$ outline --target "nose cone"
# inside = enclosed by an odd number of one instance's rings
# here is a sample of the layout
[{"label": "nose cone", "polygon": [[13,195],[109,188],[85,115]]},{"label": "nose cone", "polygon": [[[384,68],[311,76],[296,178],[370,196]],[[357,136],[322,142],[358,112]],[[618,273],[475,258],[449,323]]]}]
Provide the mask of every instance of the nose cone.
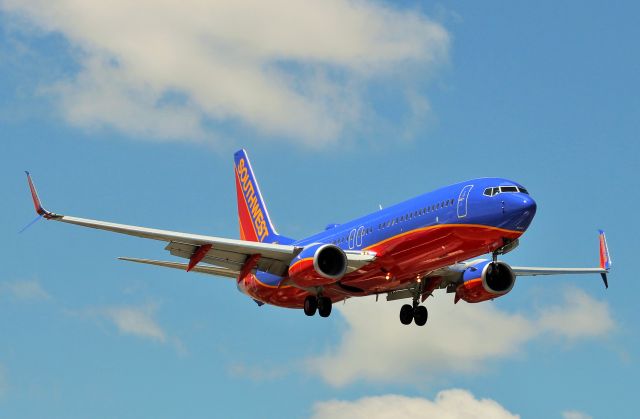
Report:
[{"label": "nose cone", "polygon": [[514,230],[523,231],[527,229],[534,217],[537,209],[537,205],[534,199],[529,195],[522,193],[515,193],[506,198],[504,204],[505,214],[509,219],[511,225]]}]

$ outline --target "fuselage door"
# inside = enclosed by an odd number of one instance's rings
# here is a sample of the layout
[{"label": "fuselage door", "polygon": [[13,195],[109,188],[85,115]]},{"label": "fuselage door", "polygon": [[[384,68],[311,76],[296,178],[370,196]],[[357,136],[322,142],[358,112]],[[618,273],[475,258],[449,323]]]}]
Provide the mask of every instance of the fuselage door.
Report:
[{"label": "fuselage door", "polygon": [[463,218],[467,216],[468,204],[468,197],[470,192],[474,185],[466,185],[461,191],[457,203],[457,214],[458,218]]}]

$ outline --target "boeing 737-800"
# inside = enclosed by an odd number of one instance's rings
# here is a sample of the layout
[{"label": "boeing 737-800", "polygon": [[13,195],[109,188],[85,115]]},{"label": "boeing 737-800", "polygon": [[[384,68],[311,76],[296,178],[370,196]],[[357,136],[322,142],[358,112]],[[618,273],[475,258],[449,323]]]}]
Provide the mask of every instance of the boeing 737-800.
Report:
[{"label": "boeing 737-800", "polygon": [[[322,318],[330,315],[333,303],[353,297],[385,294],[387,300],[411,299],[412,303],[401,306],[400,321],[404,324],[425,325],[429,314],[422,303],[438,288],[454,295],[454,302],[461,300],[472,303],[495,299],[510,293],[518,277],[561,274],[601,274],[606,287],[611,263],[604,232],[599,231],[600,263],[598,268],[561,268],[517,267],[498,260],[498,256],[514,250],[536,214],[536,203],[522,184],[501,178],[479,178],[444,187],[342,224],[330,224],[320,233],[298,240],[278,234],[273,225],[245,150],[235,152],[235,171],[240,239],[223,238],[133,226],[57,214],[44,209],[28,171],[27,176],[36,212],[46,219],[166,242],[166,249],[174,256],[187,259],[187,263],[122,257],[123,260],[235,279],[239,291],[249,296],[259,305],[266,304],[290,308],[302,308],[307,316],[313,316],[317,311]],[[471,260],[486,254],[491,256],[487,259]]]}]

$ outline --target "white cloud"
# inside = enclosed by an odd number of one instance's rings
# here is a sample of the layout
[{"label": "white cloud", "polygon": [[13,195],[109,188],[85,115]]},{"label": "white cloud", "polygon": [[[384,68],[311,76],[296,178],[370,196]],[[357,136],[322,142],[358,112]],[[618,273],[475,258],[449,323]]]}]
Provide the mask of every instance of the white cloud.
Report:
[{"label": "white cloud", "polygon": [[403,301],[374,303],[371,299],[353,299],[339,309],[347,323],[339,343],[322,354],[307,360],[308,368],[333,386],[341,386],[360,379],[380,382],[405,381],[409,377],[431,376],[443,372],[475,372],[484,367],[487,361],[520,353],[524,344],[540,336],[554,336],[571,340],[601,336],[612,330],[614,324],[606,304],[593,299],[580,290],[571,289],[566,292],[565,300],[560,306],[544,307],[538,316],[527,316],[498,309],[493,303],[468,304],[464,303],[453,305],[451,299],[444,295],[439,295],[427,302],[430,312],[430,320],[426,327],[422,328],[401,326],[398,319],[399,308]]},{"label": "white cloud", "polygon": [[167,334],[155,320],[153,316],[156,310],[155,305],[146,305],[141,307],[133,306],[108,307],[97,311],[113,322],[121,333],[163,342],[167,341]]},{"label": "white cloud", "polygon": [[542,329],[572,339],[584,337],[594,337],[601,336],[613,328],[614,324],[608,306],[605,302],[594,300],[585,293],[581,291],[574,290],[565,294],[566,305],[545,308],[538,320],[539,326]]},{"label": "white cloud", "polygon": [[572,410],[570,411],[566,411],[562,413],[563,419],[592,419],[592,416],[586,414],[578,411]]},{"label": "white cloud", "polygon": [[[407,84],[413,78],[422,77],[446,60],[449,44],[448,32],[416,10],[400,10],[369,0],[278,0],[267,2],[256,0],[190,0],[171,2],[114,0],[109,2],[78,0],[0,0],[1,8],[47,32],[61,33],[75,49],[81,70],[73,79],[60,81],[48,91],[58,94],[66,117],[73,124],[86,127],[110,126],[137,136],[168,140],[206,140],[212,136],[211,122],[241,122],[268,135],[287,137],[316,146],[333,142],[348,128],[362,124],[363,93],[371,82]],[[415,103],[428,103],[411,96],[409,106],[416,112]]]},{"label": "white cloud", "polygon": [[495,401],[488,399],[476,399],[468,390],[452,389],[439,392],[433,401],[424,398],[389,395],[362,398],[354,401],[343,401],[335,400],[316,403],[314,409],[313,419],[359,419],[373,419],[400,418],[410,419],[415,418],[464,419],[516,419],[521,417],[511,413]]},{"label": "white cloud", "polygon": [[9,281],[0,283],[0,293],[5,293],[19,300],[46,300],[52,298],[42,287],[37,280],[16,280],[14,281]]}]

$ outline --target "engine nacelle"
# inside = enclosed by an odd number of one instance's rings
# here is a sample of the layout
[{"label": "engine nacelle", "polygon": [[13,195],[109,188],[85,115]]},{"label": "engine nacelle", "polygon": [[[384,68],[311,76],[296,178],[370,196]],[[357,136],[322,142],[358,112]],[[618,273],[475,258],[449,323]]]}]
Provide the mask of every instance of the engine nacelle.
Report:
[{"label": "engine nacelle", "polygon": [[463,273],[463,283],[459,285],[456,291],[456,299],[462,299],[467,302],[474,303],[496,298],[504,295],[511,291],[515,283],[516,278],[512,270],[508,264],[503,262],[482,261],[466,269]]},{"label": "engine nacelle", "polygon": [[289,268],[289,278],[300,286],[317,286],[331,284],[339,280],[345,275],[347,268],[347,257],[342,249],[332,244],[325,244],[317,243],[305,247],[294,259]]}]

